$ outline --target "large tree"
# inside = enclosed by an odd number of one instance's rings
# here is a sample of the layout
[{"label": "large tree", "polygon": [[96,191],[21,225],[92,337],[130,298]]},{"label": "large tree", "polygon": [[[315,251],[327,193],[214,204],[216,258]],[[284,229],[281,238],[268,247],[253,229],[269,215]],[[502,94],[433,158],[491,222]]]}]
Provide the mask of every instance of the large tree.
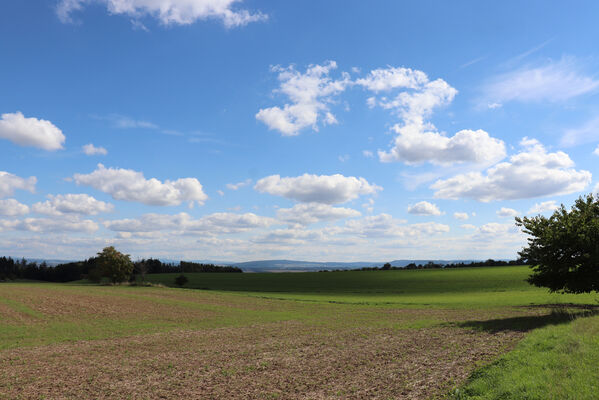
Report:
[{"label": "large tree", "polygon": [[97,263],[104,276],[108,277],[112,283],[123,282],[129,278],[133,270],[133,264],[130,259],[129,255],[123,254],[116,250],[112,245],[103,249],[99,254],[98,252]]},{"label": "large tree", "polygon": [[522,227],[524,232],[528,234],[528,246],[518,253],[534,270],[527,282],[540,287],[547,287],[553,292],[580,293],[586,293],[599,290],[599,197],[589,194],[576,200],[571,209],[567,210],[563,205],[548,218],[540,215],[533,217],[516,218],[516,224]]}]

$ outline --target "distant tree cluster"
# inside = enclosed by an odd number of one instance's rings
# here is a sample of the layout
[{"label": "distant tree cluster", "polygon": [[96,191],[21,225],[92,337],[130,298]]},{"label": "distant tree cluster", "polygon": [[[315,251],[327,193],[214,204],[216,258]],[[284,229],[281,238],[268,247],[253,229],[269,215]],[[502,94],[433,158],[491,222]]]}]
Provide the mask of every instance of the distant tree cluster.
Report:
[{"label": "distant tree cluster", "polygon": [[53,282],[69,282],[84,279],[88,279],[94,282],[100,282],[103,277],[114,283],[130,280],[135,282],[137,274],[144,281],[147,274],[170,273],[213,273],[217,272],[232,273],[239,273],[243,272],[240,268],[229,266],[219,266],[212,264],[206,264],[182,261],[178,264],[164,263],[157,259],[148,259],[132,262],[128,255],[119,252],[111,246],[106,248],[96,256],[83,261],[64,263],[54,266],[50,266],[45,263],[30,262],[24,259],[17,260],[5,257],[0,257],[0,281],[23,279]]},{"label": "distant tree cluster", "polygon": [[[354,271],[374,271],[397,270],[433,269],[442,269],[463,268],[482,267],[505,266],[513,266],[524,265],[527,263],[522,259],[513,260],[507,261],[489,259],[485,261],[465,263],[464,262],[443,264],[430,261],[424,264],[420,264],[410,263],[403,267],[392,266],[389,262],[380,267],[365,267],[354,269],[342,269],[333,270],[330,272]],[[322,270],[321,272],[329,272],[328,270]]]},{"label": "distant tree cluster", "polygon": [[40,263],[30,262],[24,259],[19,260],[15,260],[9,257],[0,257],[0,281],[23,279],[36,280],[54,282],[67,282],[81,279],[89,274],[91,270],[96,268],[95,258],[91,258],[87,260],[83,261],[60,264],[53,267],[49,266],[44,262]]}]

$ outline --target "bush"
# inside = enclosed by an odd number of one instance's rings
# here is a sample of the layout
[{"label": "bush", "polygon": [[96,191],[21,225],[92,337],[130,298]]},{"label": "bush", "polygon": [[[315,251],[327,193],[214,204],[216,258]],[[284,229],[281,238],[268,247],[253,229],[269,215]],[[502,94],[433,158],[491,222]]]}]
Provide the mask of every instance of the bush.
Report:
[{"label": "bush", "polygon": [[188,284],[188,279],[185,275],[181,274],[175,278],[175,284],[179,286],[180,287],[184,286],[187,282]]}]

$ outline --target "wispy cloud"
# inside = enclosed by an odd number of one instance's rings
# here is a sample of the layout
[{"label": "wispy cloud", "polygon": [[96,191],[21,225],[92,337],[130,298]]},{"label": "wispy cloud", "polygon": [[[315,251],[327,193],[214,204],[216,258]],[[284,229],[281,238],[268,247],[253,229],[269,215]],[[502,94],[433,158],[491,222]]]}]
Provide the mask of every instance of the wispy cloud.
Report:
[{"label": "wispy cloud", "polygon": [[463,69],[473,65],[485,59],[486,57],[487,56],[483,56],[471,60],[461,65],[460,65],[459,69]]},{"label": "wispy cloud", "polygon": [[484,94],[481,103],[486,105],[495,103],[500,104],[512,101],[527,102],[559,102],[566,101],[579,96],[597,91],[599,87],[599,81],[592,76],[586,74],[583,70],[583,66],[574,57],[564,57],[558,61],[550,61],[542,65],[529,65],[498,76],[491,80],[483,89]]},{"label": "wispy cloud", "polygon": [[599,117],[595,117],[582,125],[576,128],[568,129],[565,133],[561,140],[561,145],[564,146],[569,147],[585,143],[594,142],[599,140]]}]

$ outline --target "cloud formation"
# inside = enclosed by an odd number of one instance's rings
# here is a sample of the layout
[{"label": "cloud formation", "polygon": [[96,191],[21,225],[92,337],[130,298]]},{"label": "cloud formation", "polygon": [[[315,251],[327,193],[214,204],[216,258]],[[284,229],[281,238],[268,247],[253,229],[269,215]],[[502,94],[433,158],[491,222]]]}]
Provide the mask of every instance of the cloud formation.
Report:
[{"label": "cloud formation", "polygon": [[8,197],[13,195],[15,190],[19,189],[28,191],[34,194],[35,190],[35,186],[37,181],[36,177],[22,178],[18,176],[4,171],[0,171],[0,198]]},{"label": "cloud formation", "polygon": [[437,216],[444,214],[440,210],[437,205],[426,201],[422,201],[412,205],[408,205],[408,213],[416,215]]},{"label": "cloud formation", "polygon": [[18,216],[23,215],[29,213],[29,207],[26,205],[21,203],[14,199],[5,199],[0,201],[0,215],[5,216]]},{"label": "cloud formation", "polygon": [[292,208],[282,208],[277,210],[277,218],[281,221],[285,223],[297,225],[306,225],[324,221],[331,221],[354,217],[358,217],[362,214],[358,211],[353,209],[340,207],[334,207],[328,204],[316,203],[303,203],[294,205]]},{"label": "cloud formation", "polygon": [[216,213],[205,216],[199,219],[195,219],[185,212],[173,215],[161,214],[145,214],[139,218],[108,221],[104,222],[104,226],[111,230],[121,232],[153,232],[167,230],[185,233],[222,234],[230,234],[244,232],[254,229],[267,227],[275,223],[274,219],[268,217],[264,217],[251,213],[240,214],[230,213]]},{"label": "cloud formation", "polygon": [[310,65],[304,73],[297,71],[293,65],[285,68],[278,66],[272,68],[272,72],[277,72],[280,86],[274,93],[280,93],[288,97],[290,102],[285,104],[281,107],[276,106],[259,110],[255,118],[267,125],[269,129],[278,131],[284,136],[294,136],[299,134],[302,129],[309,127],[318,132],[318,124],[328,125],[337,123],[336,117],[330,112],[329,104],[333,102],[334,96],[344,91],[350,83],[348,74],[342,74],[342,79],[334,80],[329,77],[330,72],[338,67],[334,61],[330,61],[322,65]]},{"label": "cloud formation", "polygon": [[485,102],[502,103],[511,101],[530,102],[556,102],[565,101],[581,95],[595,91],[599,89],[599,80],[585,74],[576,59],[565,57],[558,61],[550,61],[544,65],[534,66],[529,66],[498,76],[485,87]]},{"label": "cloud formation", "polygon": [[528,211],[529,214],[538,214],[550,211],[552,212],[556,210],[556,209],[560,207],[557,205],[555,200],[549,200],[551,201],[540,202],[542,203],[537,203],[529,210]]},{"label": "cloud formation", "polygon": [[515,217],[521,214],[516,210],[511,208],[501,207],[500,210],[496,211],[496,215],[503,218],[508,217]]},{"label": "cloud formation", "polygon": [[0,231],[5,230],[36,232],[41,233],[48,232],[74,232],[93,233],[98,230],[98,224],[90,219],[83,220],[76,217],[63,218],[27,218],[20,220],[0,220]]},{"label": "cloud formation", "polygon": [[18,145],[35,147],[50,151],[62,149],[65,141],[65,137],[61,130],[49,121],[35,118],[27,118],[20,112],[14,113],[6,113],[1,115],[0,122],[0,138],[7,139]]},{"label": "cloud formation", "polygon": [[385,109],[390,110],[400,118],[401,122],[394,125],[392,129],[396,136],[389,151],[378,151],[381,162],[401,161],[410,164],[416,164],[427,162],[443,165],[467,162],[483,164],[491,164],[505,157],[505,146],[502,141],[491,137],[484,130],[461,130],[451,137],[447,137],[444,133],[438,132],[436,128],[428,119],[436,108],[450,104],[458,91],[442,79],[431,81],[424,72],[407,68],[396,68],[390,67],[386,69],[377,69],[370,72],[366,78],[356,80],[356,84],[376,93],[400,90],[394,97],[369,97],[367,104],[371,107],[379,106]]},{"label": "cloud formation", "polygon": [[81,10],[88,5],[95,3],[105,6],[110,14],[128,16],[138,23],[140,18],[149,17],[156,18],[162,25],[188,25],[200,20],[216,19],[220,21],[228,28],[246,25],[252,22],[264,20],[268,17],[261,13],[252,13],[243,9],[233,9],[234,4],[242,0],[61,0],[58,4],[56,10],[59,19],[64,23],[73,22],[72,14]]},{"label": "cloud formation", "polygon": [[352,176],[347,177],[339,174],[331,175],[317,175],[305,174],[297,177],[285,177],[281,178],[280,175],[273,175],[260,179],[254,187],[257,191],[283,197],[305,203],[341,204],[356,198],[361,195],[374,194],[383,189],[375,184],[371,184],[361,177],[357,178]]},{"label": "cloud formation", "polygon": [[74,174],[73,179],[79,185],[86,185],[111,195],[114,199],[137,202],[149,205],[164,206],[178,205],[187,200],[191,206],[195,203],[202,206],[208,197],[204,192],[201,183],[195,178],[181,178],[174,181],[168,180],[162,182],[154,178],[146,179],[142,173],[134,170],[115,168],[106,168],[103,164],[98,164],[97,169],[89,174]]},{"label": "cloud formation", "polygon": [[107,155],[107,150],[103,147],[97,147],[95,146],[91,143],[82,146],[82,149],[85,154],[90,156],[95,155]]},{"label": "cloud formation", "polygon": [[500,163],[488,169],[485,174],[478,172],[473,172],[457,175],[449,179],[436,181],[431,187],[435,192],[434,196],[438,198],[450,199],[469,198],[485,202],[498,200],[519,199],[574,193],[582,190],[590,184],[592,176],[589,171],[573,169],[574,163],[567,154],[561,151],[548,153],[543,145],[536,140],[525,138],[521,142],[524,150],[510,157],[509,161]]},{"label": "cloud formation", "polygon": [[53,216],[68,214],[95,215],[101,213],[105,213],[113,211],[114,207],[113,205],[96,199],[93,197],[86,194],[60,194],[58,195],[48,195],[49,200],[33,204],[31,208],[34,212]]}]

